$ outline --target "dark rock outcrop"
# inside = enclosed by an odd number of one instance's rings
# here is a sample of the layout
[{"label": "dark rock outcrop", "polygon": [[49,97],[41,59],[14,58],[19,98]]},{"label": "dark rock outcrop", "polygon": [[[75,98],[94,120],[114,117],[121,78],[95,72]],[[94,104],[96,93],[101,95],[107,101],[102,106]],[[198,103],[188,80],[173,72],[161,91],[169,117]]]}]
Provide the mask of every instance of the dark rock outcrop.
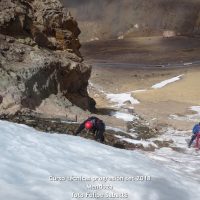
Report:
[{"label": "dark rock outcrop", "polygon": [[[70,121],[66,118],[47,118],[37,114],[38,113],[31,112],[24,114],[20,112],[15,113],[17,114],[11,115],[0,115],[0,119],[22,124],[25,124],[36,129],[40,131],[43,131],[47,133],[53,133],[61,134],[74,135],[80,124],[76,122]],[[144,145],[135,139],[136,143],[133,143],[133,137],[125,132],[112,130],[106,130],[104,134],[105,138],[104,144],[118,148],[123,149],[131,150],[140,149],[146,151],[153,151],[158,147],[154,144]],[[88,138],[86,139],[94,140],[95,139],[95,135],[85,130],[84,130],[78,135],[81,137]],[[167,142],[162,142],[165,143]]]},{"label": "dark rock outcrop", "polygon": [[49,113],[53,115],[67,115],[71,113],[79,114],[83,111],[77,107],[80,107],[85,110],[93,110],[95,106],[95,101],[88,96],[87,87],[91,71],[91,67],[85,64],[82,59],[79,51],[80,45],[78,38],[80,31],[76,22],[62,5],[59,0],[2,0],[0,3],[0,93],[2,97],[2,101],[0,105],[0,113],[14,113],[25,108],[36,110]]},{"label": "dark rock outcrop", "polygon": [[[2,0],[0,3],[1,14],[0,15],[0,21],[1,33],[12,36],[24,39],[27,37],[31,38],[32,40],[40,46],[56,50],[69,50],[75,53],[80,56],[79,50],[80,44],[78,38],[80,31],[75,20],[71,16],[69,12],[62,6],[59,0],[43,0],[18,0],[14,1],[10,0]],[[28,39],[24,42],[29,43]]]}]

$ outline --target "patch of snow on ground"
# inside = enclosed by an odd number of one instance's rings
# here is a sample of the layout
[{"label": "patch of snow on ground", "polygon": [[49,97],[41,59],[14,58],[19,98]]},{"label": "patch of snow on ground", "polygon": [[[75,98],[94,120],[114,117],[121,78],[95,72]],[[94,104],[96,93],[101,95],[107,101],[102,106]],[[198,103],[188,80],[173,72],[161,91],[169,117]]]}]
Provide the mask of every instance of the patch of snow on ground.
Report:
[{"label": "patch of snow on ground", "polygon": [[133,93],[137,93],[146,92],[148,90],[145,89],[141,89],[143,90],[135,90],[131,92]]},{"label": "patch of snow on ground", "polygon": [[131,104],[139,104],[140,102],[136,99],[133,98],[131,94],[131,91],[130,93],[126,93],[112,94],[107,94],[107,98],[112,102],[116,103],[117,108],[118,107],[122,107],[121,106],[125,105],[126,102],[130,101]]},{"label": "patch of snow on ground", "polygon": [[131,136],[134,138],[137,138],[138,134],[136,133],[127,132],[119,128],[112,127],[110,126],[106,126],[106,130],[112,130],[116,132],[121,132]]},{"label": "patch of snow on ground", "polygon": [[175,114],[169,116],[170,119],[173,119],[183,121],[188,121],[199,122],[200,120],[200,106],[193,106],[189,108],[191,109],[190,110],[197,112],[198,113],[184,116],[173,115]]},{"label": "patch of snow on ground", "polygon": [[118,111],[114,112],[111,112],[111,115],[119,119],[121,119],[128,122],[131,121],[136,120],[134,119],[138,119],[138,117],[134,115],[131,114]]},{"label": "patch of snow on ground", "polygon": [[124,141],[125,141],[129,143],[136,144],[140,144],[144,146],[142,147],[146,147],[146,148],[150,146],[150,145],[155,147],[156,149],[157,147],[158,146],[154,143],[150,141],[142,140],[138,140],[127,138],[126,138],[119,136],[115,136],[117,137]]},{"label": "patch of snow on ground", "polygon": [[197,112],[197,114],[200,118],[200,106],[192,106],[190,109],[193,111]]},{"label": "patch of snow on ground", "polygon": [[191,62],[186,63],[182,64],[185,66],[186,66],[194,64]]},{"label": "patch of snow on ground", "polygon": [[[0,149],[1,153],[0,162],[0,199],[14,200],[67,200],[78,199],[71,196],[80,193],[84,200],[88,199],[85,195],[91,195],[94,193],[102,196],[102,200],[110,199],[105,196],[115,193],[116,195],[127,194],[128,196],[127,200],[140,200],[144,199],[149,200],[155,199],[169,200],[173,199],[190,200],[199,200],[200,196],[200,192],[199,183],[190,177],[185,176],[185,171],[179,170],[178,174],[161,163],[150,160],[147,156],[135,151],[121,150],[89,140],[74,136],[54,134],[46,134],[35,130],[29,127],[8,122],[0,121]],[[110,185],[112,190],[91,190],[87,188],[87,184],[98,185]],[[132,181],[139,177],[150,176],[150,181]],[[119,177],[121,181],[112,181],[109,179]],[[96,199],[95,197],[91,197],[90,199]],[[111,198],[114,200],[120,198]],[[197,162],[197,167],[200,166]]]},{"label": "patch of snow on ground", "polygon": [[93,37],[95,38],[91,38],[90,41],[98,41],[100,39],[97,37]]},{"label": "patch of snow on ground", "polygon": [[120,40],[124,39],[124,37],[125,36],[121,35],[119,36],[118,37],[119,41]]},{"label": "patch of snow on ground", "polygon": [[156,89],[161,88],[165,86],[170,83],[176,82],[176,81],[180,80],[180,79],[183,75],[184,74],[177,76],[167,80],[165,80],[152,86],[152,88]]},{"label": "patch of snow on ground", "polygon": [[106,130],[112,130],[116,132],[119,132],[128,133],[123,130],[122,129],[109,126],[106,126]]},{"label": "patch of snow on ground", "polygon": [[[61,120],[61,123],[72,124],[80,124],[78,122],[72,121]],[[53,123],[53,120],[52,121]],[[55,122],[56,122],[56,121],[55,120]]]},{"label": "patch of snow on ground", "polygon": [[[92,88],[99,92],[103,94],[107,94],[106,93],[102,88],[102,87],[95,84],[90,81],[89,80],[89,85],[88,90],[90,90],[90,88]],[[90,91],[87,92],[89,93]]]},{"label": "patch of snow on ground", "polygon": [[[182,148],[186,148],[187,147],[187,143],[186,141],[188,138],[189,140],[191,136],[191,132],[190,130],[186,131],[179,131],[172,128],[168,127],[164,134],[160,135],[158,139],[157,137],[156,140],[163,140],[168,141],[166,140],[171,140],[173,141],[175,146]],[[154,140],[153,138],[149,140]]]}]

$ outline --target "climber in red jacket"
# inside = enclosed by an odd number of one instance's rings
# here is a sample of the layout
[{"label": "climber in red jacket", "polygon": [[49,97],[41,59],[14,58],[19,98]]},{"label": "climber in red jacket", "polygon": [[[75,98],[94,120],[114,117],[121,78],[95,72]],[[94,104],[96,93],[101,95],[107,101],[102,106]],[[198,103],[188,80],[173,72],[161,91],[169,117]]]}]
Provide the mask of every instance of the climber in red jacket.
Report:
[{"label": "climber in red jacket", "polygon": [[103,121],[96,117],[92,116],[93,117],[90,117],[81,124],[75,134],[76,135],[78,135],[84,128],[90,131],[95,134],[95,138],[96,140],[101,142],[102,144],[104,141],[104,135],[105,129],[105,125]]}]

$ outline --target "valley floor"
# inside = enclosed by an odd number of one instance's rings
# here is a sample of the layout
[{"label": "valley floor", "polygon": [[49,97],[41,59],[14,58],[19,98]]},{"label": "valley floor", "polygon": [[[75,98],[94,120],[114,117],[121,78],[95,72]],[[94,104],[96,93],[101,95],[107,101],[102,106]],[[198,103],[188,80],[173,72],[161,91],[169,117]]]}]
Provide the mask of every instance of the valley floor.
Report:
[{"label": "valley floor", "polygon": [[[83,53],[87,62],[93,65],[93,69],[90,83],[93,87],[89,94],[97,101],[97,107],[104,109],[104,108],[113,107],[113,103],[108,100],[106,94],[116,94],[131,93],[132,97],[140,103],[133,105],[135,112],[149,121],[155,127],[160,125],[171,126],[177,129],[186,130],[190,129],[194,123],[199,121],[198,117],[192,119],[181,117],[196,113],[190,107],[200,105],[200,96],[198,92],[200,83],[200,63],[199,65],[200,41],[198,38],[188,38],[184,37],[168,38],[153,37],[151,38],[137,38],[125,40],[119,40],[103,42],[99,41],[93,42],[83,45]],[[151,88],[156,84],[180,76],[180,80],[172,82],[159,88]]]}]

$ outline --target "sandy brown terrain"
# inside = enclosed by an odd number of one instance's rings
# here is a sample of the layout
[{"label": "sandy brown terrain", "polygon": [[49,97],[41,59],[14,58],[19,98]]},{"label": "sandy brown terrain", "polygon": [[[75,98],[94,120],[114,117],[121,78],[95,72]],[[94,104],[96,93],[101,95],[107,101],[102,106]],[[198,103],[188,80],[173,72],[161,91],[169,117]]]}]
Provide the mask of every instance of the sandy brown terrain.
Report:
[{"label": "sandy brown terrain", "polygon": [[[148,91],[136,93],[133,93],[134,98],[138,99],[141,103],[134,106],[136,112],[156,126],[159,124],[167,125],[171,125],[176,128],[183,129],[187,129],[192,126],[193,122],[170,120],[169,117],[172,114],[183,115],[190,114],[189,107],[193,106],[200,105],[200,97],[198,93],[200,82],[199,75],[200,77],[200,70],[192,68],[190,69],[177,69],[162,71],[159,70],[150,72],[141,70],[126,70],[124,71],[107,69],[103,69],[95,68],[92,75],[91,82],[93,83],[107,93],[118,93],[129,92],[129,91],[146,89]],[[103,93],[94,93],[93,96],[97,102],[97,107],[103,108],[111,106],[113,104],[108,101]],[[152,89],[151,86],[155,84],[179,75],[184,74],[183,78],[176,82],[169,84],[163,88],[157,89]],[[102,75],[104,77],[101,79]],[[150,119],[154,119],[153,121]]]},{"label": "sandy brown terrain", "polygon": [[[196,106],[200,105],[200,97],[198,92],[200,83],[200,67],[198,64],[192,67],[184,66],[183,63],[178,67],[172,63],[178,63],[181,59],[185,62],[191,62],[193,59],[198,60],[199,49],[198,44],[199,40],[195,43],[193,38],[193,43],[186,42],[186,38],[184,38],[184,42],[182,44],[179,40],[173,44],[169,39],[168,50],[158,53],[163,48],[162,43],[152,43],[153,46],[152,51],[153,58],[145,57],[143,53],[139,53],[136,59],[134,55],[131,57],[129,53],[122,51],[122,55],[132,63],[140,60],[144,63],[155,64],[155,67],[140,67],[127,65],[120,60],[120,57],[116,56],[115,53],[117,44],[115,43],[114,49],[110,48],[109,52],[112,52],[112,58],[115,63],[119,62],[123,63],[120,67],[113,65],[106,65],[110,60],[110,55],[106,61],[108,54],[108,50],[102,54],[102,60],[104,60],[105,66],[102,62],[100,66],[98,63],[100,58],[95,56],[100,54],[97,49],[93,56],[88,56],[88,61],[93,64],[93,72],[90,80],[95,86],[95,87],[108,93],[120,93],[145,89],[148,91],[137,93],[132,93],[133,96],[140,101],[140,104],[134,105],[135,112],[149,121],[153,126],[168,125],[183,130],[190,129],[194,122],[185,120],[181,121],[180,120],[170,119],[170,115],[175,114],[179,116],[184,116],[195,112],[188,110],[192,106]],[[97,102],[97,107],[102,108],[107,108],[113,105],[106,98],[102,92],[94,92],[89,94],[91,94]],[[182,79],[159,89],[152,89],[151,86],[167,79],[183,74]],[[142,38],[144,47],[150,49],[149,38]],[[171,63],[170,67],[158,67],[157,64],[164,62]],[[194,52],[184,49],[193,49],[196,45]],[[151,62],[154,57],[156,57],[153,62]],[[181,45],[176,46],[177,42]],[[154,41],[158,41],[155,38]],[[122,41],[120,41],[121,46]]]},{"label": "sandy brown terrain", "polygon": [[143,93],[138,93],[134,95],[138,100],[142,102],[142,103],[136,106],[136,111],[140,114],[147,116],[148,119],[157,118],[156,123],[157,120],[174,126],[177,128],[189,128],[189,126],[192,126],[191,122],[172,119],[169,119],[169,115],[174,114],[181,116],[193,113],[188,109],[192,106],[196,106],[200,105],[199,85],[200,85],[200,69],[190,69],[185,73],[181,80],[171,84],[159,89],[152,89]]}]

